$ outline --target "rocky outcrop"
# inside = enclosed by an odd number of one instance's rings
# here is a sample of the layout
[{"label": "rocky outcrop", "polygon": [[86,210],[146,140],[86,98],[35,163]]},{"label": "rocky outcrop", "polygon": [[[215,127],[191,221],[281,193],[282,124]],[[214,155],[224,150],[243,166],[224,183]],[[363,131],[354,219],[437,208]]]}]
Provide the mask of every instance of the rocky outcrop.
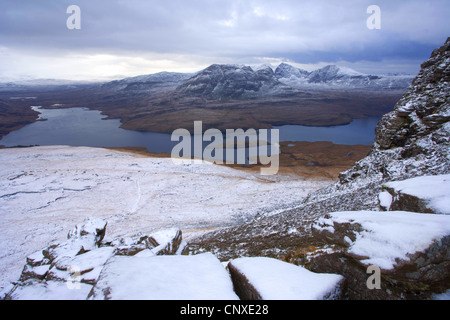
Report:
[{"label": "rocky outcrop", "polygon": [[180,254],[185,245],[181,231],[175,228],[159,231],[149,235],[138,235],[134,237],[109,240],[105,240],[107,222],[103,219],[89,218],[69,232],[67,241],[50,245],[42,250],[36,252],[27,257],[26,262],[19,280],[14,283],[10,291],[5,293],[4,299],[86,299],[98,280],[101,273],[108,261],[114,257],[124,256],[131,257],[148,257]]},{"label": "rocky outcrop", "polygon": [[226,268],[215,255],[209,252],[195,255],[180,255],[186,243],[182,239],[181,231],[175,228],[160,231],[147,235],[109,240],[105,237],[107,222],[101,219],[89,218],[69,232],[68,240],[63,243],[53,244],[27,257],[20,279],[0,294],[0,299],[11,300],[190,300],[235,300],[239,299],[264,300],[316,300],[341,298],[345,281],[340,275],[314,273],[303,268],[278,260],[261,257],[253,258],[243,258],[231,261]]},{"label": "rocky outcrop", "polygon": [[444,46],[434,51],[430,59],[422,65],[422,69],[407,92],[397,104],[392,112],[384,116],[376,128],[376,137],[372,150],[368,156],[355,164],[353,168],[340,174],[338,183],[311,195],[305,202],[305,206],[312,204],[319,204],[322,212],[331,211],[359,209],[377,209],[378,202],[377,197],[384,182],[403,180],[426,175],[437,175],[450,173],[450,111],[449,88],[450,74],[450,37]]}]

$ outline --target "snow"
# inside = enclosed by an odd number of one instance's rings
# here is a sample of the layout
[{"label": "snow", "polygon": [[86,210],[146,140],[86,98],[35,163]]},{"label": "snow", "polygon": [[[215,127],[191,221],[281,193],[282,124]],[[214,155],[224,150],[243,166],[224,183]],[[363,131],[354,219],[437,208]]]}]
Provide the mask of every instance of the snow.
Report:
[{"label": "snow", "polygon": [[210,253],[191,256],[166,256],[144,257],[133,257],[115,256],[106,264],[94,289],[93,299],[105,299],[105,291],[108,298],[114,300],[237,300],[238,298],[234,292],[231,280],[227,272],[218,259]]},{"label": "snow", "polygon": [[275,67],[273,66],[269,63],[262,63],[264,64],[250,65],[251,69],[256,72],[261,70],[270,69],[273,71],[275,70]]},{"label": "snow", "polygon": [[151,234],[151,237],[159,243],[159,244],[166,245],[172,241],[179,232],[179,229],[177,228],[169,228],[171,229],[160,230],[156,232]]},{"label": "snow", "polygon": [[446,236],[450,235],[450,216],[446,215],[434,215],[399,211],[385,212],[363,211],[356,211],[352,212],[338,212],[330,214],[330,219],[319,219],[318,224],[322,224],[325,226],[333,226],[334,223],[357,223],[361,225],[364,231],[357,234],[357,238],[350,246],[348,252],[355,255],[368,258],[360,261],[366,265],[376,265],[385,270],[390,270],[394,268],[397,263],[397,259],[409,261],[408,254],[413,254],[427,249],[434,241]]},{"label": "snow", "polygon": [[277,75],[277,79],[281,82],[294,88],[301,89],[337,89],[342,90],[343,88],[350,89],[383,90],[389,89],[404,90],[410,85],[414,77],[410,75],[397,76],[387,75],[373,76],[359,72],[347,67],[332,65],[328,65],[322,68],[309,72],[291,66],[287,64],[281,64],[278,69]]},{"label": "snow", "polygon": [[434,294],[432,297],[433,300],[450,300],[450,290],[447,290],[446,292],[439,294]]},{"label": "snow", "polygon": [[51,243],[60,243],[66,240],[68,231],[88,217],[100,218],[108,221],[107,236],[113,239],[139,234],[149,234],[158,230],[177,227],[181,229],[185,240],[201,232],[240,223],[254,217],[263,210],[299,201],[310,192],[327,185],[328,181],[303,180],[284,176],[263,177],[257,172],[253,173],[236,170],[223,166],[199,164],[174,165],[171,159],[149,158],[123,152],[102,149],[82,147],[51,146],[47,147],[0,149],[0,288],[19,278],[26,257],[47,246]]},{"label": "snow", "polygon": [[275,259],[263,257],[251,257],[247,258],[241,258],[230,261],[231,265],[247,278],[249,282],[258,292],[264,300],[321,300],[333,294],[336,290],[343,278],[342,276],[333,274],[322,274],[314,273],[300,266],[298,266]]},{"label": "snow", "polygon": [[25,286],[19,286],[14,292],[11,297],[14,300],[85,300],[87,296],[92,288],[93,286],[82,283],[76,283],[72,289],[69,284],[69,287],[66,282],[52,281],[42,282],[37,284]]},{"label": "snow", "polygon": [[56,261],[55,266],[61,270],[65,270],[71,267],[77,267],[82,274],[88,271],[99,267],[103,267],[105,263],[113,254],[115,248],[111,247],[102,247],[77,256],[72,258],[63,258]]},{"label": "snow", "polygon": [[437,213],[444,214],[450,214],[450,175],[438,175],[436,176],[423,176],[402,181],[398,181],[386,183],[385,186],[393,189],[397,192],[414,196],[429,202],[429,206]]},{"label": "snow", "polygon": [[348,67],[344,67],[340,66],[338,67],[337,67],[339,76],[340,75],[353,76],[364,76],[366,75]]},{"label": "snow", "polygon": [[389,193],[390,192],[384,191],[379,194],[379,200],[380,206],[386,210],[388,212],[392,204],[393,199],[391,194]]}]

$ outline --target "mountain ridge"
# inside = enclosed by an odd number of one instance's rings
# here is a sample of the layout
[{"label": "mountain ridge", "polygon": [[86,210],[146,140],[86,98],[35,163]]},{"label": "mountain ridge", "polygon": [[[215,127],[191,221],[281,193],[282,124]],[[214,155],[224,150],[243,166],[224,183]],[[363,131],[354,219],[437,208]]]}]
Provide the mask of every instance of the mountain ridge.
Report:
[{"label": "mountain ridge", "polygon": [[228,64],[213,64],[195,73],[176,73],[162,72],[155,74],[133,77],[106,83],[101,86],[105,88],[112,88],[118,90],[127,90],[127,88],[116,84],[124,84],[154,81],[160,74],[173,75],[172,79],[166,78],[160,78],[155,82],[172,82],[172,89],[176,86],[175,93],[180,94],[186,94],[190,96],[198,96],[210,98],[245,98],[260,97],[281,94],[289,94],[294,89],[344,89],[389,90],[405,90],[411,83],[413,76],[407,75],[370,75],[361,73],[349,68],[332,65],[328,65],[310,72],[283,62],[274,68],[266,64],[255,66]]}]

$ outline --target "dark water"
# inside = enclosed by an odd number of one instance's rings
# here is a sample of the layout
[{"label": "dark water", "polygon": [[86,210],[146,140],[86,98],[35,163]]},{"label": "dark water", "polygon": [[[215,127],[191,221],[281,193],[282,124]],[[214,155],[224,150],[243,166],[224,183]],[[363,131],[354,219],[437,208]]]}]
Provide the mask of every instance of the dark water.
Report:
[{"label": "dark water", "polygon": [[369,117],[371,118],[356,119],[351,123],[347,125],[326,127],[311,127],[295,125],[289,125],[277,127],[273,127],[280,130],[280,141],[304,141],[308,142],[329,141],[336,144],[353,145],[361,144],[362,145],[372,145],[375,139],[375,128],[382,117]]},{"label": "dark water", "polygon": [[[46,121],[37,121],[7,135],[0,140],[0,144],[9,147],[15,146],[46,145],[59,145],[101,147],[119,147],[134,146],[145,147],[151,152],[165,152],[170,153],[172,149],[178,142],[171,142],[171,134],[132,131],[119,128],[121,124],[119,120],[104,120],[105,116],[101,115],[99,111],[80,108],[73,108],[69,109],[57,109],[51,110],[39,109],[40,115]],[[293,125],[274,127],[280,130],[280,141],[329,141],[339,144],[346,144],[350,145],[361,144],[371,145],[375,137],[374,130],[380,118],[357,119],[348,125],[331,127],[310,127]]]}]

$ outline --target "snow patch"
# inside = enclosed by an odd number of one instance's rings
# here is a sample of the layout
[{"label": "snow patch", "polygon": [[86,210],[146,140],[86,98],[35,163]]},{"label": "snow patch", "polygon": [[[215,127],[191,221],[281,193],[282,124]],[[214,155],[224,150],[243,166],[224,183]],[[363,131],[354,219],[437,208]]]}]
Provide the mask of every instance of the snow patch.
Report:
[{"label": "snow patch", "polygon": [[115,256],[106,264],[94,289],[92,299],[131,300],[237,300],[230,277],[218,259],[210,253],[191,256],[168,256],[146,257],[135,257]]},{"label": "snow patch", "polygon": [[385,270],[390,270],[394,268],[398,260],[405,260],[409,261],[408,255],[425,250],[435,241],[444,237],[450,235],[450,216],[444,215],[432,215],[399,211],[385,212],[363,211],[356,211],[354,212],[338,212],[330,214],[330,219],[319,219],[317,223],[331,226],[335,223],[356,223],[361,225],[364,231],[357,233],[356,239],[349,248],[348,252],[363,257],[368,257],[360,262],[366,265],[376,265]]},{"label": "snow patch", "polygon": [[249,258],[241,258],[230,261],[231,265],[247,278],[249,282],[258,292],[264,300],[321,300],[325,298],[331,298],[339,284],[343,280],[343,276],[332,274],[322,274],[314,273],[302,267],[274,259],[262,257],[253,257]]},{"label": "snow patch", "polygon": [[388,192],[386,191],[384,191],[379,194],[379,201],[380,205],[385,211],[389,211],[392,203],[393,199],[392,195]]},{"label": "snow patch", "polygon": [[435,176],[423,176],[401,181],[390,182],[385,184],[386,187],[391,188],[398,192],[405,194],[411,195],[429,202],[429,206],[437,213],[444,214],[450,214],[450,175],[439,175]]}]

